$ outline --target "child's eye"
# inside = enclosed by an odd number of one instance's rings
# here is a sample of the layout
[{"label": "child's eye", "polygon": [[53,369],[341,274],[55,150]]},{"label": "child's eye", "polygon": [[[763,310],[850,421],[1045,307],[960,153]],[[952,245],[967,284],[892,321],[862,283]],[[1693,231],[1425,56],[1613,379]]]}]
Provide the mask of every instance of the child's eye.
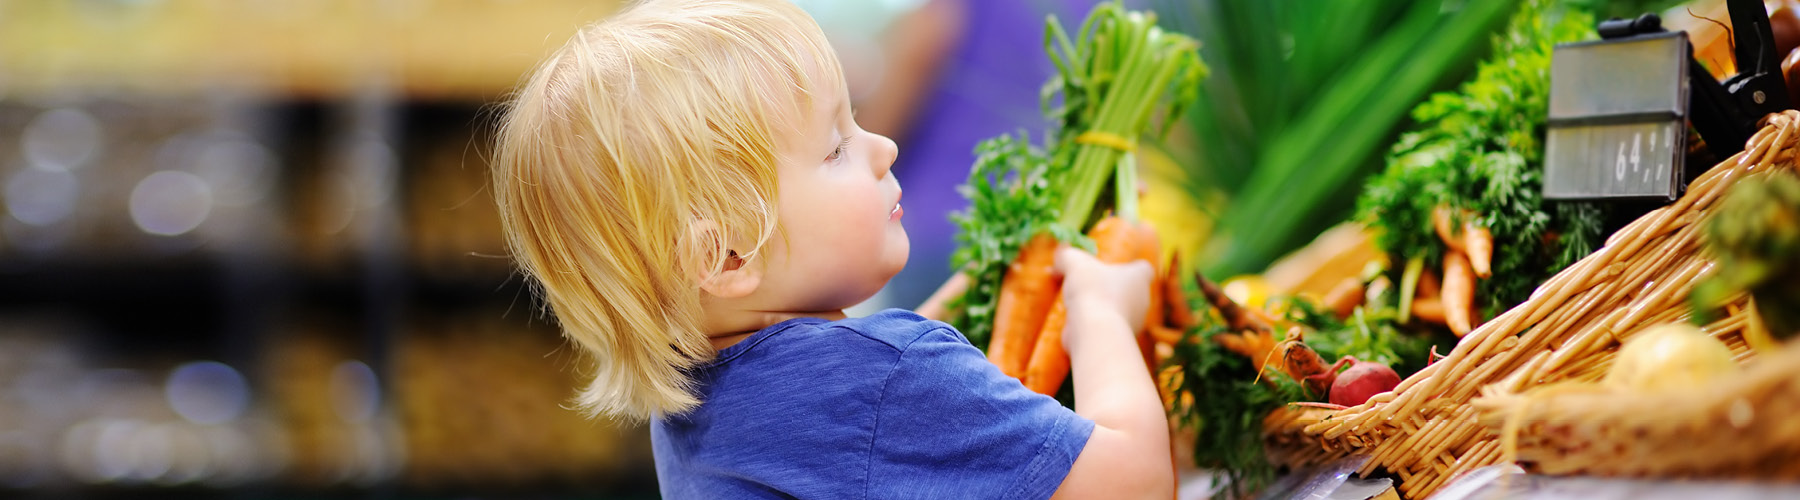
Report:
[{"label": "child's eye", "polygon": [[842,142],[841,141],[831,154],[827,156],[826,161],[831,162],[836,162],[842,159],[847,150],[847,148],[850,142],[850,138],[846,137]]}]

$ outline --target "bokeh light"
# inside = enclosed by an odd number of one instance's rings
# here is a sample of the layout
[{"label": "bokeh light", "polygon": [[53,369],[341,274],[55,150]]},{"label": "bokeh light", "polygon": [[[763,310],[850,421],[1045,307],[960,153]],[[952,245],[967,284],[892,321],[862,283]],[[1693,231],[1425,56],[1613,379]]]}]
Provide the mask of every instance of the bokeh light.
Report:
[{"label": "bokeh light", "polygon": [[173,371],[164,387],[168,403],[173,410],[191,422],[202,424],[219,424],[228,422],[242,415],[250,400],[249,386],[243,376],[236,370],[225,364],[212,361],[201,361],[182,364]]},{"label": "bokeh light", "polygon": [[212,189],[207,182],[194,174],[182,171],[160,171],[150,174],[137,184],[130,195],[130,214],[137,227],[146,233],[168,236],[184,234],[196,228],[207,219],[213,209]]}]

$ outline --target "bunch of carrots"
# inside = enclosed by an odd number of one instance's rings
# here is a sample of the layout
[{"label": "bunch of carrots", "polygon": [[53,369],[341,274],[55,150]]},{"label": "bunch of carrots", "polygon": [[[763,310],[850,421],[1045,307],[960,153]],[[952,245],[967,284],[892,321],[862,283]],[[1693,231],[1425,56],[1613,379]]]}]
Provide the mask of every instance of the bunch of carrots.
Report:
[{"label": "bunch of carrots", "polygon": [[[1425,259],[1417,256],[1408,260],[1401,276],[1401,300],[1399,304],[1399,319],[1403,322],[1416,318],[1422,321],[1446,326],[1458,337],[1466,335],[1481,323],[1476,307],[1476,280],[1492,278],[1493,237],[1490,231],[1476,222],[1479,218],[1474,212],[1439,206],[1433,210],[1432,221],[1433,231],[1445,247],[1442,274],[1434,274],[1424,269]],[[1364,299],[1368,284],[1360,277],[1347,277],[1322,298],[1321,304],[1342,319],[1347,318]]]},{"label": "bunch of carrots", "polygon": [[[1006,275],[999,300],[996,321],[988,352],[989,359],[1008,375],[1021,379],[1026,387],[1038,393],[1053,395],[1060,389],[1069,374],[1071,360],[1062,343],[1063,329],[1067,311],[1060,294],[1060,279],[1051,269],[1057,241],[1046,233],[1029,242]],[[1088,234],[1095,244],[1095,256],[1104,263],[1121,263],[1143,260],[1160,263],[1160,240],[1155,230],[1148,225],[1118,216],[1109,216],[1100,220]],[[1162,326],[1162,283],[1151,284],[1151,305],[1146,314],[1146,329],[1138,335],[1147,368],[1156,366],[1152,329]]]},{"label": "bunch of carrots", "polygon": [[[1038,233],[1020,251],[1017,259],[1009,266],[1003,278],[987,357],[1005,374],[1020,379],[1026,387],[1041,394],[1056,395],[1070,373],[1070,358],[1062,343],[1067,310],[1061,296],[1061,278],[1053,269],[1055,251],[1061,243],[1048,233]],[[1162,263],[1160,238],[1153,227],[1136,219],[1135,187],[1125,192],[1126,186],[1135,186],[1135,170],[1130,160],[1120,162],[1114,177],[1120,190],[1117,213],[1100,218],[1088,232],[1096,257],[1103,262],[1116,264],[1144,260],[1156,266],[1156,276],[1149,288],[1150,301],[1142,331],[1138,332],[1138,342],[1147,369],[1153,372],[1190,324],[1172,324],[1167,318],[1191,318],[1191,314],[1170,314],[1171,310],[1185,311],[1186,302],[1170,274],[1176,266]]]},{"label": "bunch of carrots", "polygon": [[[1061,279],[1052,269],[1059,236],[1085,232],[1098,259],[1109,264],[1144,260],[1156,265],[1161,278],[1173,267],[1162,262],[1160,238],[1154,229],[1137,219],[1138,184],[1131,153],[1161,108],[1164,130],[1196,96],[1206,69],[1199,60],[1197,43],[1184,35],[1162,31],[1152,13],[1125,10],[1118,1],[1100,3],[1082,24],[1077,38],[1071,39],[1052,15],[1046,26],[1046,50],[1059,71],[1046,86],[1046,109],[1058,124],[1045,174],[1053,199],[1050,209],[1019,225],[1018,213],[981,214],[979,208],[1009,206],[1002,200],[972,199],[976,214],[965,216],[965,229],[991,219],[982,235],[998,234],[991,226],[1012,223],[1019,251],[1001,273],[973,272],[971,290],[988,290],[980,280],[998,278],[997,292],[993,292],[988,356],[1000,369],[1038,393],[1055,395],[1069,376],[1069,358],[1061,340],[1067,311],[1061,300]],[[1150,287],[1152,301],[1139,342],[1148,370],[1158,366],[1157,343],[1169,345],[1178,340],[1182,327],[1168,324],[1164,298],[1173,280],[1157,279]],[[1000,179],[973,175],[966,193],[993,198]],[[965,304],[966,308],[986,314],[985,304]],[[1082,245],[1079,235],[1063,240]],[[1107,214],[1090,221],[1096,213]]]},{"label": "bunch of carrots", "polygon": [[1422,260],[1412,259],[1403,273],[1403,296],[1416,299],[1402,302],[1402,318],[1417,317],[1423,320],[1443,324],[1459,337],[1467,334],[1479,325],[1480,317],[1475,307],[1475,279],[1486,279],[1492,276],[1493,239],[1489,230],[1476,224],[1474,213],[1459,213],[1446,206],[1439,206],[1433,212],[1433,226],[1436,233],[1446,246],[1440,283],[1435,276],[1422,272]]}]

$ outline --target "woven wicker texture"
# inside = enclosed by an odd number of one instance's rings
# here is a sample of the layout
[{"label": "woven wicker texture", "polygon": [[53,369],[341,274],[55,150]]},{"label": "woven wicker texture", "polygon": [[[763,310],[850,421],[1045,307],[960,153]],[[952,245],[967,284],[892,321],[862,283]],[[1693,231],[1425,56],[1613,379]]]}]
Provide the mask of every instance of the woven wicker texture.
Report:
[{"label": "woven wicker texture", "polygon": [[1701,387],[1654,391],[1618,391],[1586,384],[1547,385],[1523,394],[1493,390],[1472,402],[1482,424],[1500,435],[1503,451],[1516,447],[1516,458],[1530,470],[1543,473],[1670,478],[1691,477],[1720,478],[1800,479],[1800,419],[1791,417],[1800,410],[1800,342],[1771,355],[1758,356],[1745,370]]},{"label": "woven wicker texture", "polygon": [[[1276,450],[1271,454],[1291,465],[1317,463],[1312,460],[1366,453],[1372,457],[1359,473],[1385,469],[1400,477],[1400,494],[1411,499],[1426,498],[1463,471],[1504,461],[1500,434],[1480,423],[1470,401],[1486,386],[1491,394],[1514,393],[1557,382],[1597,380],[1604,374],[1621,339],[1649,325],[1687,320],[1686,298],[1694,283],[1707,275],[1713,262],[1700,251],[1700,221],[1733,182],[1753,173],[1777,169],[1791,170],[1800,133],[1800,113],[1790,111],[1766,117],[1766,126],[1751,138],[1745,151],[1731,157],[1690,184],[1687,193],[1674,203],[1645,215],[1611,236],[1604,247],[1547,280],[1528,300],[1469,333],[1447,357],[1404,380],[1394,391],[1377,395],[1368,402],[1308,423],[1307,414],[1271,419],[1271,444],[1291,443],[1278,434],[1298,426],[1322,453]],[[1753,321],[1740,296],[1728,306],[1729,316],[1703,329],[1726,343],[1740,359],[1751,355],[1741,333]]]}]

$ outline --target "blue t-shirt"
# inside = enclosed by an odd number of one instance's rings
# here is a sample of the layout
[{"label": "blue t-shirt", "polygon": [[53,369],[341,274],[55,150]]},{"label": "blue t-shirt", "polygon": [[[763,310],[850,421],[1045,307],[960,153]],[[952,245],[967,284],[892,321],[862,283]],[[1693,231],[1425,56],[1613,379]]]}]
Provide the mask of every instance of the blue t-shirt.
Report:
[{"label": "blue t-shirt", "polygon": [[951,326],[900,310],[888,310],[866,317],[830,322],[812,317],[775,324],[719,352],[716,360],[692,372],[703,404],[687,414],[657,419],[651,427],[657,473],[663,495],[669,498],[1047,498],[1058,488],[1093,430],[1094,423],[1003,374]]}]

